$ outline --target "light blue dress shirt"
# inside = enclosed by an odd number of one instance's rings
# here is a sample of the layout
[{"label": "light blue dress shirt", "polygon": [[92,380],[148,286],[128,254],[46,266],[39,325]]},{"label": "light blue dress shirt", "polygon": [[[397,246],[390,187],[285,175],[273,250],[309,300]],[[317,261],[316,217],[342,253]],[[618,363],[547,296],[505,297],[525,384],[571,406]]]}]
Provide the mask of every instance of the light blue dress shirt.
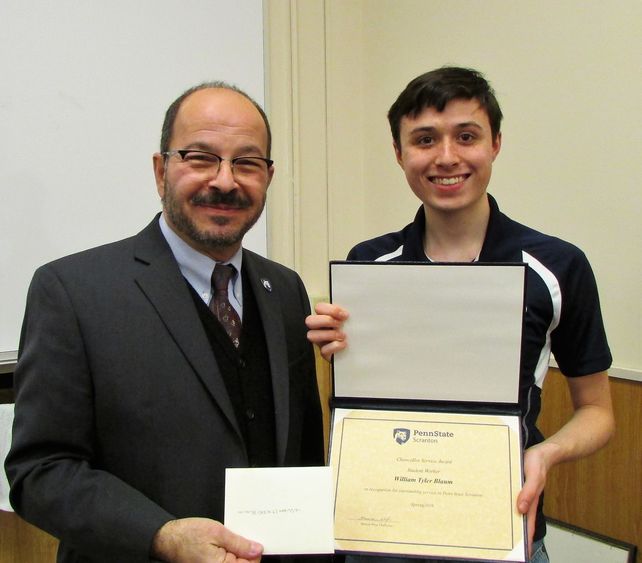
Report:
[{"label": "light blue dress shirt", "polygon": [[[211,258],[194,249],[175,233],[167,223],[162,213],[159,222],[161,230],[176,260],[183,275],[198,294],[208,306],[212,297],[211,278],[214,268],[217,262]],[[237,271],[231,279],[228,288],[228,299],[242,321],[243,315],[242,280],[241,274],[242,258],[242,248],[241,247],[229,261],[221,263],[233,265]]]}]

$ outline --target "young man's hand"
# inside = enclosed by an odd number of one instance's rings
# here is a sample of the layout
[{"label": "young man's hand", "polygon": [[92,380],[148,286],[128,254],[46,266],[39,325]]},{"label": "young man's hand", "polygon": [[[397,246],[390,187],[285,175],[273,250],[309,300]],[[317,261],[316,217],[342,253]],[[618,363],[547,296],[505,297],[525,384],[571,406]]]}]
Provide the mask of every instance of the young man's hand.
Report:
[{"label": "young man's hand", "polygon": [[540,496],[545,487],[548,469],[543,450],[546,446],[537,448],[542,445],[539,444],[526,450],[524,457],[524,472],[525,480],[524,485],[517,498],[517,507],[519,512],[527,516],[527,525],[528,553],[530,559],[532,547],[536,523],[537,510]]},{"label": "young man's hand", "polygon": [[315,306],[315,313],[306,318],[306,324],[309,330],[307,336],[309,341],[319,346],[320,351],[323,357],[330,362],[332,355],[347,347],[346,335],[342,330],[344,321],[349,317],[348,312],[337,305],[329,303],[321,302]]}]

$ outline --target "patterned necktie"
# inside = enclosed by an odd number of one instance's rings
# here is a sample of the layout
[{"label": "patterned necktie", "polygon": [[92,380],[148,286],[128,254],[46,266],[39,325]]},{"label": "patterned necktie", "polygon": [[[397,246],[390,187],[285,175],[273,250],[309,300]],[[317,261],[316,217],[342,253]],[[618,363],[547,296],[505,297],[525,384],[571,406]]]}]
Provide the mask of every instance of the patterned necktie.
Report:
[{"label": "patterned necktie", "polygon": [[212,282],[213,296],[210,303],[210,308],[232,341],[235,347],[239,347],[239,340],[241,332],[241,323],[239,315],[229,302],[228,295],[228,288],[229,282],[236,269],[231,265],[216,264],[212,276]]}]

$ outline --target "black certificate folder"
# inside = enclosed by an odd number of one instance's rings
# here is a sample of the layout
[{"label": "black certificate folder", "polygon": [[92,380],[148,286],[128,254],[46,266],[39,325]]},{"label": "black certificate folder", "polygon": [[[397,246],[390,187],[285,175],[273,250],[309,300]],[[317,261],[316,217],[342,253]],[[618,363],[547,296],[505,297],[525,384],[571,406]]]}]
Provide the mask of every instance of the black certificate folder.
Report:
[{"label": "black certificate folder", "polygon": [[335,487],[335,547],[339,552],[492,561],[526,561],[525,519],[516,511],[516,499],[522,485],[522,452],[518,395],[526,268],[524,264],[471,264],[330,262],[331,300],[347,309],[351,315],[345,324],[349,347],[333,359],[333,402],[330,455]]}]

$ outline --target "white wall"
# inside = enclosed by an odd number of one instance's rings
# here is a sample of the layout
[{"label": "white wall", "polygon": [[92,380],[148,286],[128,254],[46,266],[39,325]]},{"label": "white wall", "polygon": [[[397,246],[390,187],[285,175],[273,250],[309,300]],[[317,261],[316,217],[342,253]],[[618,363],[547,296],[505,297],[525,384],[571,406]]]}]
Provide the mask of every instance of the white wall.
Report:
[{"label": "white wall", "polygon": [[[221,79],[237,84],[262,104],[264,93],[262,0],[188,0],[182,3],[168,0],[112,0],[108,2],[63,0],[3,0],[0,4],[0,131],[0,360],[15,355],[28,283],[36,266],[59,256],[137,233],[160,208],[153,177],[151,154],[157,150],[165,108],[185,89],[204,80]],[[265,254],[265,221],[260,222],[250,239],[250,246]]]}]

